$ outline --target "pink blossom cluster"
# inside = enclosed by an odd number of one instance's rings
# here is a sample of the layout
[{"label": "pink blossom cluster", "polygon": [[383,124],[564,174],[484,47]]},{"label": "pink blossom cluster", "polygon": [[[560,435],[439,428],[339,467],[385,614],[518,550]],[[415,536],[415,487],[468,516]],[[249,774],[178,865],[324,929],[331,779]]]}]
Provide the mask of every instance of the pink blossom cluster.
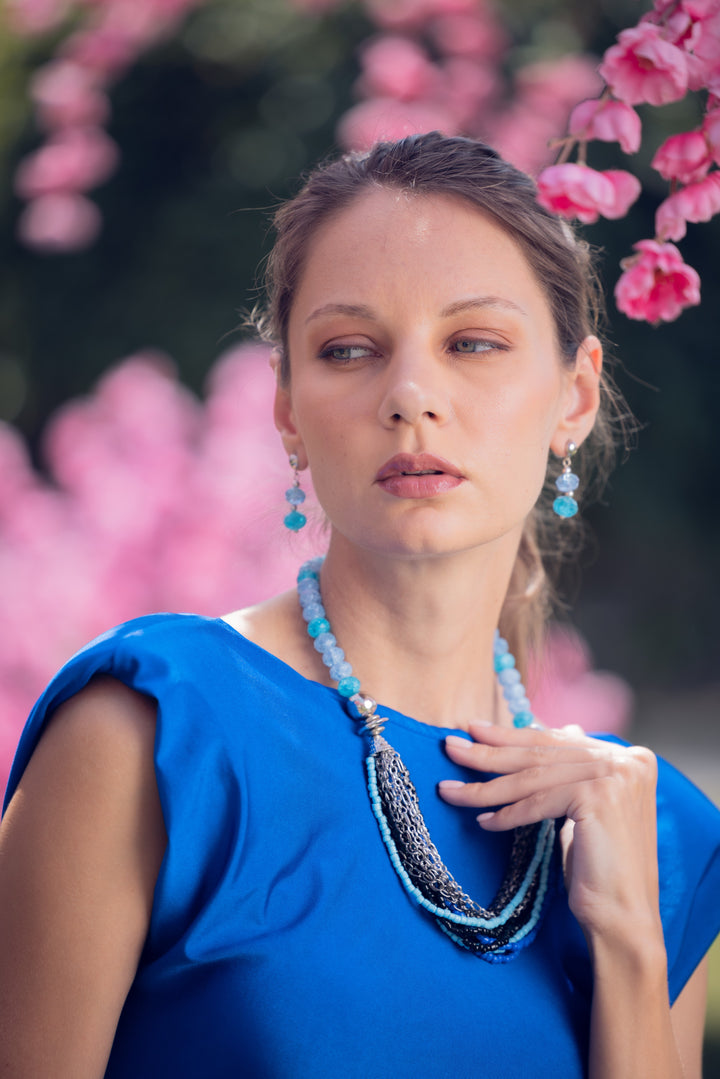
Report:
[{"label": "pink blossom cluster", "polygon": [[35,35],[59,28],[71,17],[71,32],[61,43],[53,59],[37,71],[30,86],[36,119],[46,139],[42,145],[21,162],[15,177],[15,191],[27,204],[18,222],[18,234],[26,245],[45,252],[78,250],[90,246],[101,228],[101,214],[86,193],[106,181],[115,170],[119,160],[119,149],[103,129],[110,115],[108,88],[131,66],[142,52],[173,31],[188,10],[203,0],[7,0],[7,21],[17,34]]},{"label": "pink blossom cluster", "polygon": [[[4,784],[21,726],[34,700],[51,675],[77,648],[120,621],[159,610],[187,610],[216,617],[292,585],[299,564],[322,545],[320,517],[305,472],[302,485],[309,493],[310,536],[291,534],[282,525],[291,473],[271,419],[274,385],[265,345],[244,344],[221,356],[212,370],[203,404],[178,384],[170,360],[156,353],[133,356],[105,374],[92,396],[65,404],[51,420],[44,438],[45,475],[34,470],[24,443],[13,427],[0,425],[0,584],[4,612],[0,670],[0,790]],[[626,716],[625,698],[613,683],[595,681],[580,642],[562,637],[557,663],[552,639],[544,667],[536,669],[538,704],[546,721],[560,726],[569,717],[616,730]]]},{"label": "pink blossom cluster", "polygon": [[271,420],[274,383],[265,346],[244,344],[221,356],[211,373],[204,404],[179,385],[168,358],[155,354],[135,355],[107,373],[91,396],[65,404],[49,423],[44,439],[45,474],[34,470],[23,441],[11,426],[0,426],[0,582],[5,626],[0,654],[0,789],[23,720],[37,694],[56,668],[89,639],[127,618],[159,610],[187,610],[217,616],[292,585],[298,564],[312,552],[303,536],[290,535],[281,523],[288,507],[283,495],[293,478]]},{"label": "pink blossom cluster", "polygon": [[[586,165],[586,147],[590,140],[617,141],[626,154],[638,151],[642,136],[640,119],[634,107],[640,104],[660,106],[682,99],[690,90],[706,94],[703,120],[696,130],[669,136],[655,154],[651,164],[671,186],[670,193],[657,209],[654,238],[634,244],[635,254],[622,261],[623,271],[614,291],[618,308],[631,318],[656,323],[676,319],[684,308],[700,303],[700,281],[697,272],[686,264],[674,242],[684,238],[688,222],[708,222],[720,209],[720,0],[657,0],[652,10],[641,17],[638,25],[621,32],[616,43],[607,50],[599,69],[606,86],[598,98],[584,101],[573,110],[558,162],[542,171],[537,181],[541,203],[555,212],[588,224],[601,216],[615,218],[623,216],[640,193],[640,184],[631,174],[620,170],[600,172]],[[578,162],[567,161],[574,148],[578,146]]]},{"label": "pink blossom cluster", "polygon": [[[364,0],[366,10],[379,29],[360,49],[361,74],[354,89],[360,101],[343,116],[338,128],[338,141],[347,148],[362,149],[382,138],[398,138],[410,133],[437,129],[448,134],[465,134],[483,137],[519,167],[533,172],[549,160],[548,139],[565,123],[571,106],[578,98],[596,93],[601,85],[590,58],[570,55],[557,62],[526,64],[517,70],[511,85],[505,74],[510,38],[495,9],[485,0]],[[293,0],[307,11],[309,0]]]}]

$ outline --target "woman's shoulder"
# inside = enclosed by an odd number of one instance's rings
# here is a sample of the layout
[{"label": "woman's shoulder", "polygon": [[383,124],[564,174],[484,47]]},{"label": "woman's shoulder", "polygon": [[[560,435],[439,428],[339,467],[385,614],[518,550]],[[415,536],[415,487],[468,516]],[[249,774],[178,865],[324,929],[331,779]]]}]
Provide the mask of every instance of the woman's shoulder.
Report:
[{"label": "woman's shoulder", "polygon": [[234,618],[218,618],[194,614],[165,612],[141,616],[107,630],[76,652],[54,676],[36,702],[21,736],[9,780],[6,804],[51,719],[67,702],[81,700],[80,714],[89,716],[90,723],[120,703],[127,709],[135,697],[138,713],[145,713],[149,701],[158,720],[157,741],[205,744],[214,732],[221,736],[237,725],[238,707],[253,711],[260,707],[272,711],[274,698],[303,687],[296,682],[297,674],[284,660],[265,648],[262,639],[252,640],[253,617],[246,618],[242,626]]}]

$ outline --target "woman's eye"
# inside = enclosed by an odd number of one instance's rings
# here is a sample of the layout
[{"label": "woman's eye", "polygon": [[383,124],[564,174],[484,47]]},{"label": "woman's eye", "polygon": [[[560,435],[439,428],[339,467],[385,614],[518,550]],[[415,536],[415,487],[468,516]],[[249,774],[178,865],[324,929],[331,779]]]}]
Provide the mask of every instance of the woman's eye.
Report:
[{"label": "woman's eye", "polygon": [[333,360],[340,363],[348,363],[357,360],[366,358],[373,354],[373,350],[368,346],[358,345],[349,345],[345,346],[330,346],[323,349],[320,353],[320,358]]},{"label": "woman's eye", "polygon": [[466,354],[473,354],[485,352],[503,348],[501,344],[493,340],[472,338],[463,338],[455,339],[452,346],[457,353]]}]

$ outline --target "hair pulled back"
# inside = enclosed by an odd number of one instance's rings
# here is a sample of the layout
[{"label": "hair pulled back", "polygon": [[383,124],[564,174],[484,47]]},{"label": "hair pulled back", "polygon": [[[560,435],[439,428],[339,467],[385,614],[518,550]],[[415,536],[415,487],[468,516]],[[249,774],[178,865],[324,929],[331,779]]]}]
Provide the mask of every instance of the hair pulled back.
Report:
[{"label": "hair pulled back", "polygon": [[[309,246],[318,229],[368,190],[385,186],[414,196],[451,195],[474,207],[506,232],[520,247],[548,301],[554,323],[559,352],[565,364],[574,365],[578,347],[588,335],[597,333],[604,308],[589,246],[576,238],[569,225],[539,205],[534,180],[501,158],[495,150],[476,140],[433,132],[375,144],[369,151],[346,154],[312,171],[299,193],[279,208],[274,217],[276,241],[267,261],[265,280],[267,307],[253,319],[260,335],[280,348],[280,379],[287,384],[291,378],[291,358],[288,352],[288,324]],[[551,512],[552,495],[546,494],[527,518],[501,617],[501,628],[522,664],[529,646],[538,643],[554,593],[547,572],[565,558],[569,549],[577,547],[577,521],[560,523]],[[614,457],[613,429],[624,416],[622,399],[604,370],[599,416],[578,457],[583,479],[583,502],[587,499],[590,473],[602,484]],[[549,468],[546,487],[551,486],[556,469]]]}]

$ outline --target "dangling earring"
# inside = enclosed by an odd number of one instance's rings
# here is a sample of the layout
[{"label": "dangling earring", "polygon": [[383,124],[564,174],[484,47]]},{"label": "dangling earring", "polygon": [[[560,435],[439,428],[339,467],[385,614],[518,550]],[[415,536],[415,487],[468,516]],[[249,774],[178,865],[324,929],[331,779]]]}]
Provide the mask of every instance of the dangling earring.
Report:
[{"label": "dangling earring", "polygon": [[570,440],[566,444],[564,457],[562,461],[562,471],[555,481],[555,485],[561,493],[553,502],[553,510],[560,518],[571,518],[578,512],[578,505],[573,492],[577,490],[579,483],[579,477],[572,471],[571,460],[577,450],[576,444]]},{"label": "dangling earring", "polygon": [[294,472],[293,484],[285,493],[285,499],[291,505],[292,509],[284,518],[284,524],[289,530],[297,532],[305,526],[308,518],[296,508],[302,504],[306,497],[305,492],[301,489],[298,468],[298,456],[292,453],[289,457],[289,463]]}]

